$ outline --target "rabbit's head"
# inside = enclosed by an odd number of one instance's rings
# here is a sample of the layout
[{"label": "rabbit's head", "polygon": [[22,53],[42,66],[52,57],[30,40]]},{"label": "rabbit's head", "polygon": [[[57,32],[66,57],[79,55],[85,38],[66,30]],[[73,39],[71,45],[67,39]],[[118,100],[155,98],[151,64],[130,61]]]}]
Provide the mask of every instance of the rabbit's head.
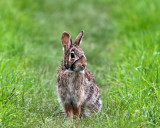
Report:
[{"label": "rabbit's head", "polygon": [[79,46],[81,42],[84,32],[85,31],[81,31],[78,35],[73,43],[72,42],[71,37],[69,33],[65,32],[62,34],[62,38],[61,39],[63,48],[64,56],[63,64],[65,68],[66,69],[77,72],[83,71],[86,67],[87,64],[86,59],[86,58],[83,51],[82,50]]}]

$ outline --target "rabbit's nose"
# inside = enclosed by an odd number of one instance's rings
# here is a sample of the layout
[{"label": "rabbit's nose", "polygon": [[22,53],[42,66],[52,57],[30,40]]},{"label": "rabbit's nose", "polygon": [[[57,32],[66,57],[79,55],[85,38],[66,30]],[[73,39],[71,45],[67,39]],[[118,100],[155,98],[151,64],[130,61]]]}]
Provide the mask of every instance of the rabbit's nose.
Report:
[{"label": "rabbit's nose", "polygon": [[86,64],[82,64],[82,67],[85,68],[86,66]]},{"label": "rabbit's nose", "polygon": [[81,59],[80,62],[81,60],[81,65],[84,67],[86,67],[87,63],[85,57],[83,55]]}]

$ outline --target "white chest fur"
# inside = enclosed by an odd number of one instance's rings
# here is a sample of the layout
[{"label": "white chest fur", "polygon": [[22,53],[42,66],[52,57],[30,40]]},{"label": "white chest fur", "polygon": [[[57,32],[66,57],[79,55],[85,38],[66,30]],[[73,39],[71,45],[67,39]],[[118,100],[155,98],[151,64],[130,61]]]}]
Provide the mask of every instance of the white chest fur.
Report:
[{"label": "white chest fur", "polygon": [[68,77],[65,79],[69,79],[66,81],[68,81],[66,86],[68,91],[67,90],[67,94],[65,100],[66,103],[71,103],[77,106],[79,106],[84,98],[84,94],[83,81],[82,83],[83,79],[82,75],[84,72],[84,71],[81,73],[74,72],[69,70],[65,71],[65,73],[66,73]]}]

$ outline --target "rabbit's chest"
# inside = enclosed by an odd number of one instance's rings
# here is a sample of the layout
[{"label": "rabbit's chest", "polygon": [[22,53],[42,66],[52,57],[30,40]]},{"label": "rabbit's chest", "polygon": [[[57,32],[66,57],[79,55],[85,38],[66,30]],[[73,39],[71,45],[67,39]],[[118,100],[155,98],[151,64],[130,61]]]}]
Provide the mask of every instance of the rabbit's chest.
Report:
[{"label": "rabbit's chest", "polygon": [[72,96],[76,96],[81,94],[83,89],[83,79],[82,78],[77,76],[76,74],[71,74],[73,75],[69,75],[68,78],[67,87],[68,93]]},{"label": "rabbit's chest", "polygon": [[80,74],[81,75],[74,73],[68,73],[66,77],[65,76],[66,82],[66,86],[65,84],[66,88],[66,93],[65,102],[70,103],[76,104],[81,101],[83,100],[84,94],[84,88],[83,84],[84,84],[83,80],[83,76]]}]

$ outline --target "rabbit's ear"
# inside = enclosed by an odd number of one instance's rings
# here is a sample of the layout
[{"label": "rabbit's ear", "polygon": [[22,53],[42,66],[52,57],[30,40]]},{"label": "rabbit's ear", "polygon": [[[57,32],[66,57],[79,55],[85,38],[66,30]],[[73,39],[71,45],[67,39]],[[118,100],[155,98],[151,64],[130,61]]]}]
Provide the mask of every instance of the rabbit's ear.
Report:
[{"label": "rabbit's ear", "polygon": [[80,32],[77,36],[74,42],[74,44],[79,45],[80,45],[82,38],[84,34],[84,30]]},{"label": "rabbit's ear", "polygon": [[65,32],[63,32],[61,39],[62,44],[64,52],[68,50],[70,47],[72,43],[71,37],[69,33]]}]

